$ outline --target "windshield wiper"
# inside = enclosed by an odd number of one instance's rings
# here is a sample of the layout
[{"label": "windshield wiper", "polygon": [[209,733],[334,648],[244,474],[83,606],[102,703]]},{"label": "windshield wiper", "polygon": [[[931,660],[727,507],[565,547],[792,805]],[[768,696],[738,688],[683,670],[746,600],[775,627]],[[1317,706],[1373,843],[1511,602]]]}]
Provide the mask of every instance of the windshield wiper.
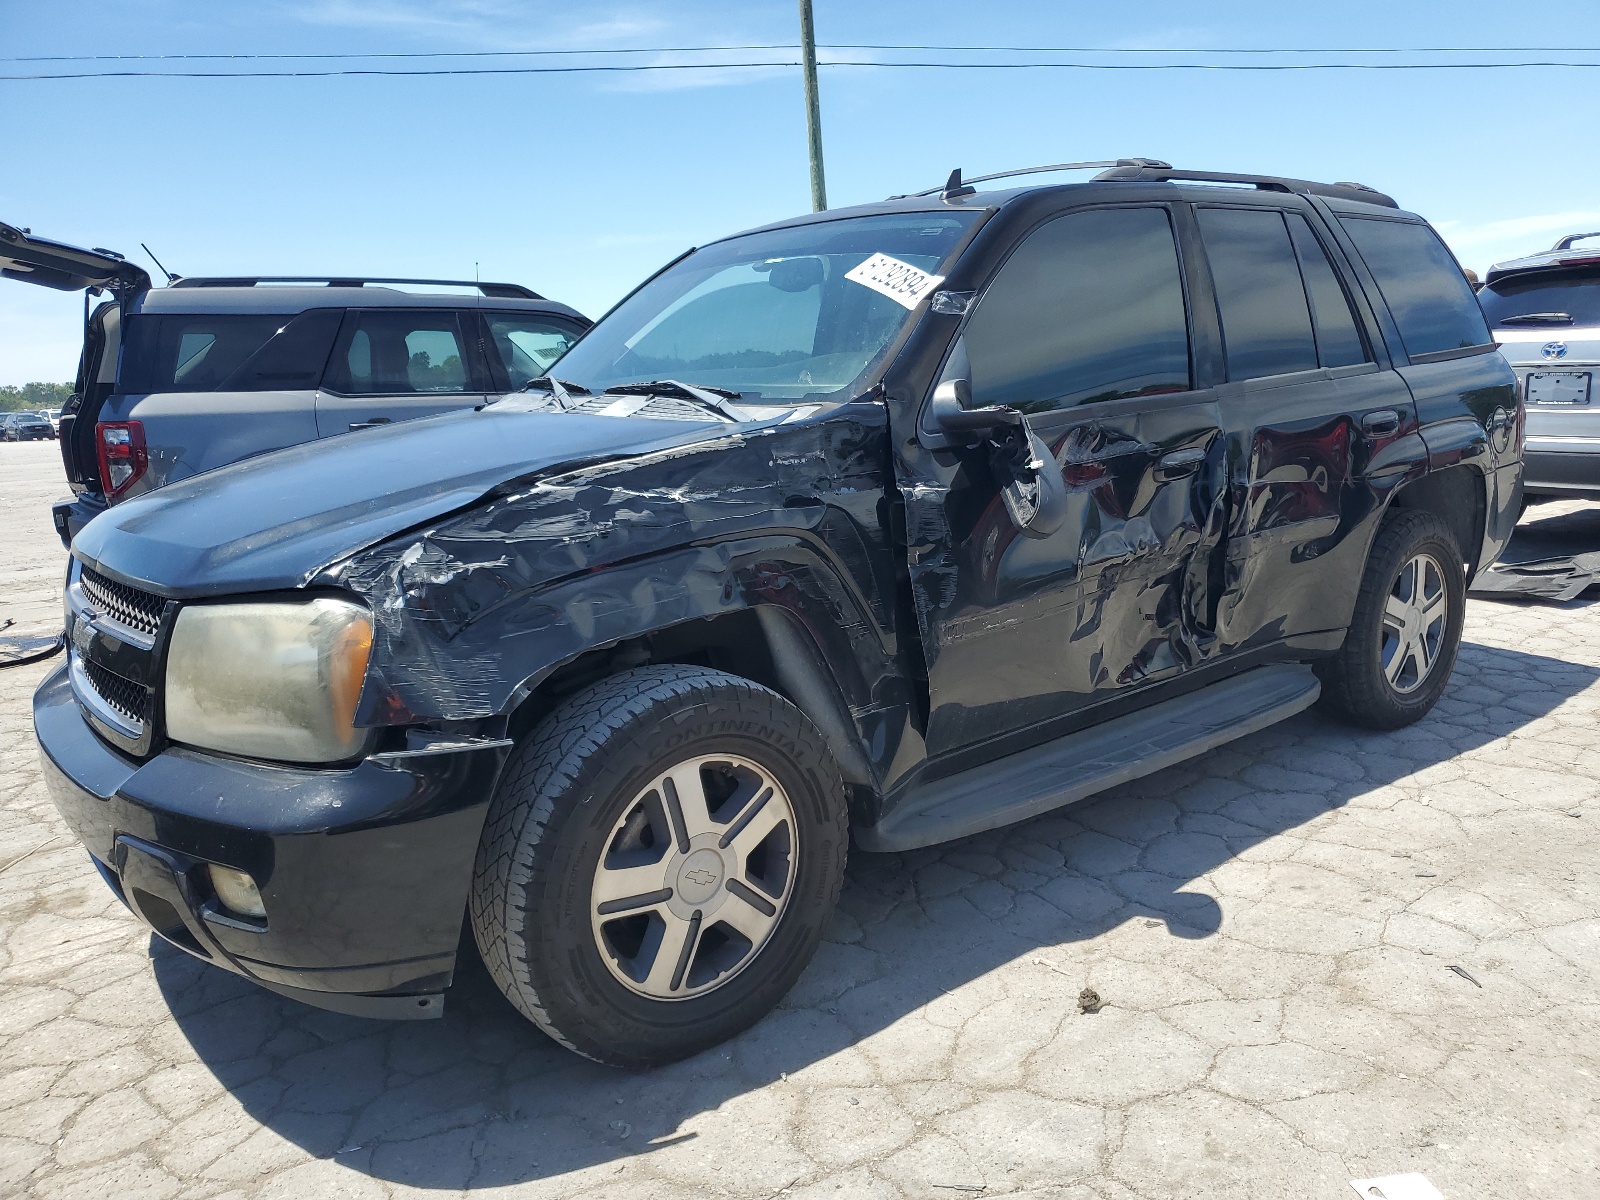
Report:
[{"label": "windshield wiper", "polygon": [[740,399],[741,393],[717,387],[694,385],[669,379],[618,385],[605,389],[605,394],[661,396],[673,396],[694,402],[733,422],[743,422],[753,419],[747,412],[726,403],[726,399]]},{"label": "windshield wiper", "polygon": [[588,396],[592,392],[582,385],[550,376],[540,376],[529,380],[520,390],[524,391],[541,390],[547,391],[560,408],[564,411],[571,411],[575,406],[572,402],[572,394]]},{"label": "windshield wiper", "polygon": [[1567,312],[1541,312],[1508,316],[1500,319],[1499,324],[1504,325],[1513,325],[1574,324],[1574,318]]}]

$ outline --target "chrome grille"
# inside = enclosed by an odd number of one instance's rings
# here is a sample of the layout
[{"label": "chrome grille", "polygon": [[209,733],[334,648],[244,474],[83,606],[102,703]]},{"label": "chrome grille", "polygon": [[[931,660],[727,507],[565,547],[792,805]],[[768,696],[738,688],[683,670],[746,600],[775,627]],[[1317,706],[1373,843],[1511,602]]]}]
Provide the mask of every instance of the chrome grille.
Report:
[{"label": "chrome grille", "polygon": [[105,577],[87,567],[82,567],[78,582],[87,600],[97,609],[123,625],[151,637],[157,634],[167,601],[163,598]]},{"label": "chrome grille", "polygon": [[97,695],[105,704],[124,717],[142,727],[147,718],[150,704],[150,693],[148,689],[109,670],[97,663],[84,659],[80,659],[84,674]]}]

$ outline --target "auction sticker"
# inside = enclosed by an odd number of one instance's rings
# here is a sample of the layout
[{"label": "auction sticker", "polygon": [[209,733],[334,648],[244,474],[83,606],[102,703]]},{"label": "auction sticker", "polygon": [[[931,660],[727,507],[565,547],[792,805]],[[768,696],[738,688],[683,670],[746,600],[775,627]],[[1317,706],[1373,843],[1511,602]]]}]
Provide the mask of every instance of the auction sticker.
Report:
[{"label": "auction sticker", "polygon": [[882,253],[876,253],[846,274],[845,278],[872,289],[890,298],[908,309],[915,309],[919,303],[943,281],[944,276],[930,275],[912,265]]}]

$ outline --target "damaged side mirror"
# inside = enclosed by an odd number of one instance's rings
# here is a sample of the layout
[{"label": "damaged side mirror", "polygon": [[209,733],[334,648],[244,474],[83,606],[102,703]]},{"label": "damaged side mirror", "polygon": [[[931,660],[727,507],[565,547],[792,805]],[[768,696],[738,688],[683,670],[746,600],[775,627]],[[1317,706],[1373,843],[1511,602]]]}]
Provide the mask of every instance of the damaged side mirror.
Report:
[{"label": "damaged side mirror", "polygon": [[1033,432],[1025,413],[1009,406],[971,407],[972,391],[969,379],[953,377],[938,384],[932,398],[931,413],[940,430],[958,444],[973,446],[988,442],[990,463],[1008,514],[1020,533],[1031,538],[1046,538],[1060,528],[1066,516],[1067,499],[1064,481],[1047,444]]},{"label": "damaged side mirror", "polygon": [[976,445],[1002,428],[1015,427],[1024,423],[1023,413],[1008,406],[971,408],[972,392],[970,380],[963,378],[953,378],[939,382],[933,394],[931,408],[933,419],[941,431],[959,444]]}]

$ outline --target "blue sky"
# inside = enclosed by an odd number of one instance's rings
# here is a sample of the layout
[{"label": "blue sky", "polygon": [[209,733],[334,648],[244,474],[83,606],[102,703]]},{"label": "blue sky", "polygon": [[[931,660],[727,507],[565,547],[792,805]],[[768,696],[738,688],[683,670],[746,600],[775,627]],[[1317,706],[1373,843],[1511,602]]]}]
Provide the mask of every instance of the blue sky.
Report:
[{"label": "blue sky", "polygon": [[[0,173],[0,218],[61,240],[139,254],[142,241],[180,273],[354,273],[517,280],[596,316],[644,275],[689,245],[810,208],[799,71],[777,67],[738,72],[331,79],[154,79],[0,82],[6,141]],[[1259,72],[921,71],[836,66],[821,73],[828,198],[835,207],[936,184],[957,164],[971,174],[1040,162],[1145,155],[1189,166],[1369,182],[1435,222],[1468,267],[1547,247],[1559,233],[1600,228],[1600,71]],[[72,5],[0,0],[0,55],[379,52],[647,47],[792,42],[797,26],[794,0],[557,4],[523,0],[261,0],[250,5],[180,0],[76,0]],[[1272,48],[1600,45],[1600,6],[1585,2],[1355,2],[1302,6],[1267,0],[1097,5],[956,0],[815,0],[819,42]],[[0,281],[0,383],[70,379],[79,341],[80,299]],[[2,62],[0,75],[47,66]],[[683,55],[643,56],[643,61],[694,61]]]}]

